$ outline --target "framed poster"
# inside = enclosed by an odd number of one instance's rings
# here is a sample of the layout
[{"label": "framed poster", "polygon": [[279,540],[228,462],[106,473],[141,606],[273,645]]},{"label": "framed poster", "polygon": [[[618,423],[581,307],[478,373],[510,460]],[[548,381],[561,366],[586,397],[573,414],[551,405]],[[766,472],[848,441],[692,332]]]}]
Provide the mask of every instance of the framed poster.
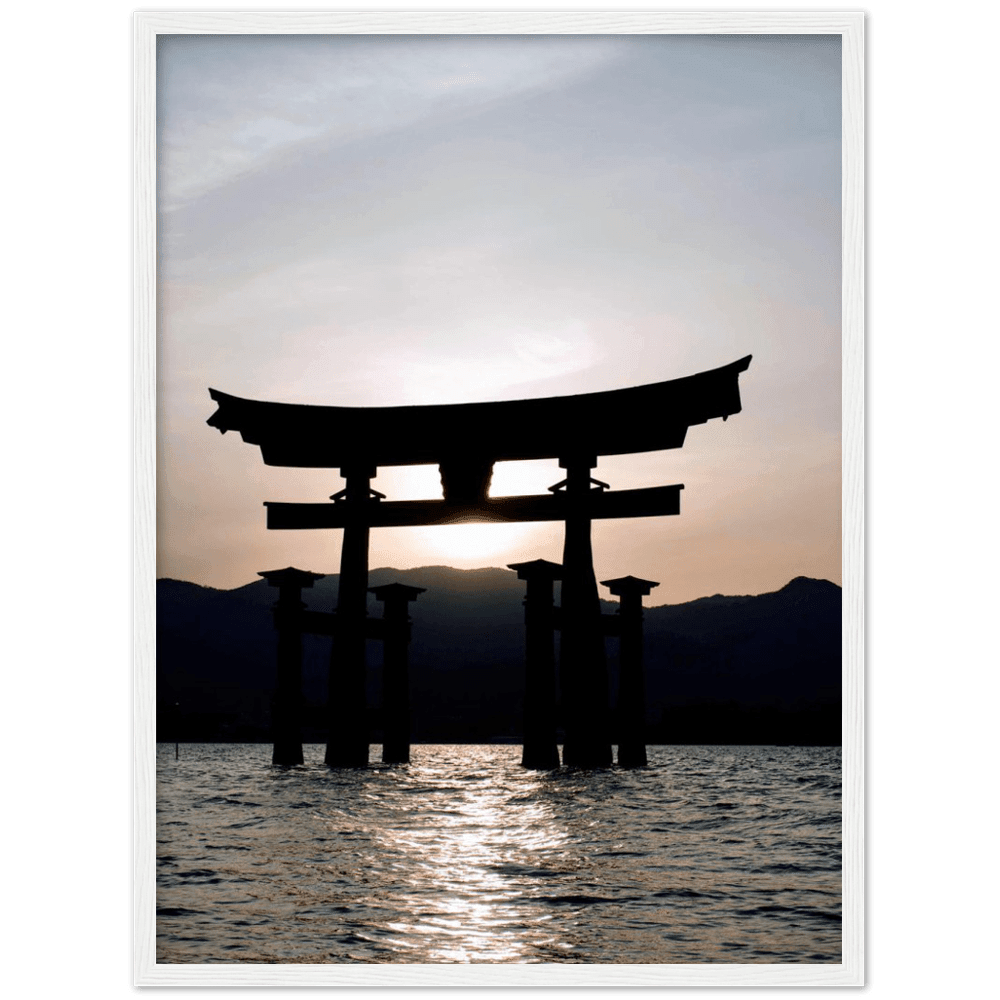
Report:
[{"label": "framed poster", "polygon": [[[132,12],[135,512],[132,989],[523,986],[796,990],[865,987],[864,373],[866,20],[864,11],[140,11]],[[598,576],[657,580],[659,604],[679,607],[719,594],[812,598],[816,585],[842,602],[842,746],[662,745],[649,770],[566,773],[556,783],[518,769],[508,749],[424,756],[424,771],[371,768],[348,780],[310,760],[293,785],[275,780],[259,744],[211,743],[192,773],[170,768],[181,747],[156,743],[156,579],[227,591],[245,586],[268,566],[334,571],[338,552],[313,531],[267,532],[260,502],[323,498],[341,487],[334,469],[265,467],[255,449],[204,426],[213,409],[208,390],[302,406],[422,406],[599,393],[712,370],[752,353],[741,379],[742,412],[695,427],[665,465],[686,486],[682,518],[603,522],[593,535]],[[559,526],[475,524],[373,533],[371,565],[468,573],[561,554]],[[604,457],[596,473],[624,490],[662,486],[664,452]],[[559,475],[555,462],[497,463],[493,495],[543,494]],[[439,472],[423,466],[380,471],[377,487],[402,501],[430,497]],[[627,423],[628,413],[610,412],[593,419]],[[804,644],[805,619],[787,642]]]}]

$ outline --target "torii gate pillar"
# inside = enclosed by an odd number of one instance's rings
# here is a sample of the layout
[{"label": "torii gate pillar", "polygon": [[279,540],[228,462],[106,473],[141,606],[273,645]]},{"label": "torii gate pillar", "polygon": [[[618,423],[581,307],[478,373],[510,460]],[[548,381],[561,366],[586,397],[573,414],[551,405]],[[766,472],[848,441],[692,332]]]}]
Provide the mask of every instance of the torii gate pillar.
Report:
[{"label": "torii gate pillar", "polygon": [[555,728],[555,710],[556,704],[554,639],[555,617],[553,583],[562,577],[562,566],[538,558],[533,561],[509,565],[526,584],[525,609],[525,677],[522,766],[534,769],[552,769],[560,767]]},{"label": "torii gate pillar", "polygon": [[566,509],[561,608],[560,674],[565,723],[564,764],[573,767],[604,767],[613,764],[608,721],[608,682],[600,604],[593,564],[590,504],[592,480],[589,473],[597,463],[596,456],[573,456],[560,459],[560,466],[566,469],[565,489]]},{"label": "torii gate pillar", "polygon": [[289,766],[303,764],[301,728],[302,682],[302,650],[301,613],[305,606],[301,599],[302,588],[311,588],[323,575],[290,567],[285,569],[257,573],[271,586],[278,588],[279,596],[273,610],[274,621],[277,632],[277,678],[272,710],[273,749],[272,764]]},{"label": "torii gate pillar", "polygon": [[613,594],[620,597],[620,664],[618,711],[618,764],[622,767],[646,766],[647,762],[645,739],[645,705],[643,651],[643,620],[642,597],[649,594],[658,583],[629,576],[602,582]]},{"label": "torii gate pillar", "polygon": [[346,489],[333,497],[349,511],[343,534],[336,622],[331,653],[328,690],[328,739],[324,763],[332,767],[363,767],[367,765],[369,748],[366,703],[366,639],[367,591],[370,527],[364,509],[374,501],[369,481],[376,475],[376,468],[358,465],[340,469],[341,475],[346,481]]}]

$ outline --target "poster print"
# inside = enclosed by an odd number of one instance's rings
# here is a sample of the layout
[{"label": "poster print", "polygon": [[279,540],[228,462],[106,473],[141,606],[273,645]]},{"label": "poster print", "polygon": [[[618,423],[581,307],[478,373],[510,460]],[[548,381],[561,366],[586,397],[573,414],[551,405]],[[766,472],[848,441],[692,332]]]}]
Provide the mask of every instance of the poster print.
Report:
[{"label": "poster print", "polygon": [[[860,835],[858,733],[840,746],[840,660],[840,601],[859,599],[842,521],[844,396],[859,319],[843,315],[844,66],[845,29],[674,33],[670,25],[544,24],[427,21],[377,29],[276,15],[265,33],[250,16],[174,14],[154,34],[156,169],[156,272],[149,285],[156,302],[156,685],[138,683],[158,812],[137,823],[137,862],[157,865],[136,873],[135,949],[148,984],[414,984],[595,983],[590,965],[607,966],[607,984],[830,986],[858,977],[860,892],[843,860]],[[420,438],[423,406],[587,396],[717,370],[745,358],[737,407],[690,423],[678,444],[601,455],[587,470],[617,493],[684,483],[679,516],[594,519],[590,538],[597,579],[646,581],[646,767],[522,768],[523,651],[513,673],[497,621],[520,644],[523,589],[510,565],[566,562],[567,519],[377,526],[368,536],[368,584],[413,587],[410,763],[331,768],[322,639],[303,641],[303,766],[274,771],[267,737],[274,723],[274,644],[265,571],[296,565],[319,577],[301,594],[321,613],[336,605],[345,529],[268,531],[261,502],[322,502],[351,484],[337,465],[265,464],[258,448],[206,426],[222,394],[295,406],[412,407],[413,423],[377,425],[379,437]],[[568,471],[553,456],[492,464],[489,497],[544,496]],[[392,505],[441,497],[445,463],[388,465],[366,484]],[[785,631],[726,646],[717,637],[735,603],[754,620],[776,611]],[[631,412],[592,408],[579,434],[643,435]],[[179,611],[208,597],[218,609],[197,614],[220,634],[193,642]],[[378,742],[385,679],[374,664],[365,698]],[[778,645],[794,651],[767,680],[759,669],[739,694],[736,676],[773,661]],[[614,639],[609,644],[609,714],[625,674]],[[475,442],[494,430],[471,421],[453,440]],[[847,695],[861,687],[858,662],[844,672]],[[355,420],[343,432],[354,442],[374,430]],[[472,616],[439,602],[459,590]],[[716,613],[700,638],[691,611]],[[217,625],[235,613],[242,637]]]}]

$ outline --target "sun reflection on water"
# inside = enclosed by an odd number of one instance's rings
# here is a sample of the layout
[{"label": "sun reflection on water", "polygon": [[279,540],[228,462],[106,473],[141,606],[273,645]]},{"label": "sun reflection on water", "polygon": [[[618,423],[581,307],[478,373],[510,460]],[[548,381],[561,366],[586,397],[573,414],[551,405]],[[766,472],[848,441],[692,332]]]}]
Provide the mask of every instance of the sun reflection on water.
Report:
[{"label": "sun reflection on water", "polygon": [[[463,782],[456,782],[453,770],[414,764],[408,777],[420,788],[418,804],[398,822],[376,833],[381,847],[388,856],[403,855],[402,868],[410,872],[411,913],[388,925],[397,946],[420,953],[419,962],[518,962],[544,960],[541,956],[571,947],[560,937],[557,920],[525,890],[529,883],[534,885],[567,839],[544,795],[544,776],[524,771],[513,779],[487,767],[477,772],[473,766]],[[479,747],[462,747],[461,752],[475,754]],[[423,873],[414,881],[413,872]]]},{"label": "sun reflection on water", "polygon": [[649,769],[526,772],[517,746],[414,746],[412,764],[349,769],[269,767],[269,748],[258,745],[192,746],[177,759],[170,744],[157,757],[157,962],[446,963],[626,963],[839,962],[841,957],[841,797],[839,748],[651,747]]}]

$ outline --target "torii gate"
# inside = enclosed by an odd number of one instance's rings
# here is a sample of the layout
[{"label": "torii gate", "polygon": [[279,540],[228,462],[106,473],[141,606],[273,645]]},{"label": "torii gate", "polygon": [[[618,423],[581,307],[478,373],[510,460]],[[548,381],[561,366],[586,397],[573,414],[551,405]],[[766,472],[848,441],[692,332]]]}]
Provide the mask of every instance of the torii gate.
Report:
[{"label": "torii gate", "polygon": [[[364,678],[369,533],[372,527],[437,525],[473,520],[505,522],[560,520],[566,522],[562,570],[560,668],[567,705],[564,764],[583,768],[612,764],[608,723],[607,676],[599,600],[591,546],[592,519],[678,515],[681,485],[617,491],[590,477],[599,457],[680,448],[690,426],[741,412],[738,378],[749,367],[751,355],[725,366],[679,379],[606,392],[500,402],[388,407],[335,407],[246,400],[210,388],[218,409],[206,422],[222,432],[237,430],[245,442],[259,446],[264,463],[270,466],[338,469],[346,487],[330,497],[331,503],[266,503],[268,529],[343,528],[338,601],[330,668],[328,741],[325,761],[330,766],[363,766],[369,761]],[[489,487],[495,462],[555,458],[567,476],[547,494],[490,498]],[[370,487],[379,467],[433,464],[440,466],[443,498],[392,502]]]}]

